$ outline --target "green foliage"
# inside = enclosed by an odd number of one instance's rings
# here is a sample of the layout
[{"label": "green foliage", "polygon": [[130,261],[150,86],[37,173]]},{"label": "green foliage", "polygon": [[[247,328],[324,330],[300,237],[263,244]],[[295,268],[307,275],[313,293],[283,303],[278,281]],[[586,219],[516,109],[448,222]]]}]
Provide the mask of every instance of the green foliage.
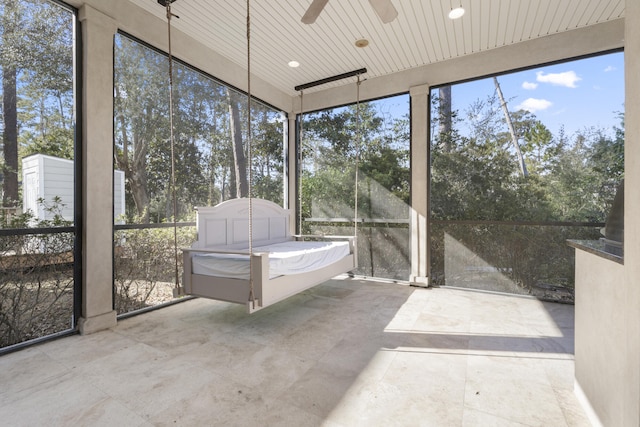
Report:
[{"label": "green foliage", "polygon": [[174,247],[174,228],[144,228],[129,230],[117,230],[114,237],[115,247],[114,282],[116,311],[120,314],[170,300],[175,283],[176,260],[178,272],[182,273],[182,255],[178,248],[190,246],[195,239],[195,227],[178,227],[177,232],[177,253]]},{"label": "green foliage", "polygon": [[30,133],[25,133],[22,139],[30,142],[23,143],[23,157],[35,154],[44,154],[60,158],[74,160],[74,135],[72,129],[56,128],[43,135],[34,135]]},{"label": "green foliage", "polygon": [[549,166],[562,152],[562,147],[560,143],[555,141],[551,132],[540,122],[536,120],[533,124],[526,129],[523,134],[524,143],[522,147],[522,151],[526,157],[527,168],[529,172],[535,175],[543,175],[549,172]]},{"label": "green foliage", "polygon": [[249,176],[249,168],[235,165],[233,140],[230,124],[232,108],[236,108],[240,127],[241,153],[249,156],[249,140],[251,140],[251,158],[249,162],[253,179],[253,195],[281,203],[284,192],[283,119],[280,112],[258,102],[251,102],[252,114],[251,139],[247,129],[247,100],[245,95],[238,93],[217,81],[178,62],[174,62],[173,111],[169,111],[168,58],[120,34],[116,39],[115,70],[115,167],[125,171],[128,220],[140,217],[143,222],[162,222],[173,215],[172,167],[171,156],[172,147],[169,119],[173,112],[173,144],[178,218],[193,216],[193,206],[214,205],[232,197],[237,197],[235,185]]},{"label": "green foliage", "polygon": [[[599,231],[591,227],[567,227],[514,225],[506,223],[502,224],[439,224],[433,226],[431,242],[432,255],[431,259],[432,281],[433,285],[449,285],[461,287],[469,287],[520,294],[534,295],[543,298],[573,302],[574,265],[572,261],[574,249],[565,244],[567,239],[598,239]],[[445,238],[456,243],[447,247],[445,243]]]},{"label": "green foliage", "polygon": [[[523,142],[521,146],[530,175],[524,179],[519,175],[517,157],[499,130],[499,114],[490,101],[478,102],[470,107],[468,117],[476,117],[469,137],[460,136],[455,125],[449,133],[434,135],[431,152],[431,195],[432,215],[436,219],[515,221],[531,220],[542,221],[604,221],[614,195],[617,184],[623,177],[623,162],[624,130],[616,129],[616,139],[610,139],[603,130],[587,129],[580,132],[570,142],[562,134],[556,137],[531,113],[517,112],[511,114],[515,130]],[[452,120],[454,124],[460,124],[456,114]]]},{"label": "green foliage", "polygon": [[[303,233],[308,234],[353,235],[355,228],[353,219],[356,214],[356,170],[357,174],[357,218],[359,218],[357,238],[359,266],[355,273],[371,276],[405,280],[410,269],[408,227],[405,221],[409,218],[410,181],[409,158],[409,126],[408,115],[390,120],[375,101],[305,115],[303,126],[303,171],[301,176]],[[339,226],[331,220],[336,219],[345,225]]]},{"label": "green foliage", "polygon": [[[512,112],[511,117],[529,173],[527,177],[520,175],[518,160],[493,97],[470,105],[466,114],[469,131],[467,137],[459,134],[462,123],[457,112],[449,112],[453,126],[447,132],[433,133],[431,146],[431,216],[437,220],[454,220],[479,221],[474,225],[437,224],[433,227],[431,236],[432,278],[435,283],[444,283],[445,258],[450,257],[450,266],[470,263],[468,278],[478,286],[483,286],[480,271],[488,266],[508,277],[514,292],[525,293],[547,292],[550,287],[571,288],[573,284],[573,253],[565,244],[566,239],[599,238],[597,227],[525,227],[516,223],[524,221],[548,222],[552,221],[603,222],[610,208],[618,184],[624,175],[624,123],[621,115],[621,128],[615,128],[615,137],[611,138],[604,129],[585,128],[570,139],[561,132],[556,137],[532,113],[521,111]],[[446,255],[445,236],[470,254],[470,260],[454,259],[455,255]],[[445,114],[438,105],[439,100],[434,96],[433,115]],[[501,221],[504,225],[488,225],[482,221]],[[473,264],[478,260],[485,262],[478,271]],[[459,280],[450,276],[452,282]]]},{"label": "green foliage", "polygon": [[3,126],[3,199],[7,207],[19,200],[20,157],[36,153],[48,154],[66,158],[73,158],[74,131],[73,78],[73,13],[49,1],[39,0],[8,0],[0,3],[0,66],[2,70]]},{"label": "green foliage", "polygon": [[303,218],[353,218],[355,206],[356,165],[358,170],[358,217],[371,218],[407,218],[408,212],[410,170],[409,165],[408,119],[404,118],[396,120],[389,126],[385,126],[385,118],[376,108],[375,101],[341,108],[322,111],[305,117],[303,140],[304,153],[303,160],[304,172],[302,176]]},{"label": "green foliage", "polygon": [[[74,238],[73,233],[54,233],[25,235],[17,234],[0,236],[0,348],[70,328],[73,311],[73,250]],[[29,211],[20,215],[2,217],[3,228],[45,228],[65,226],[71,224],[60,215],[63,207],[59,198],[55,198],[50,204],[41,199],[39,201],[51,215],[51,219],[37,221],[33,213]]]},{"label": "green foliage", "polygon": [[36,218],[36,214],[30,210],[22,213],[13,214],[9,214],[4,210],[0,211],[0,229],[46,228],[53,227],[64,227],[72,225],[72,221],[65,220],[62,214],[65,205],[59,196],[54,196],[50,203],[43,198],[38,198],[37,201],[46,214],[47,219],[40,219]]}]

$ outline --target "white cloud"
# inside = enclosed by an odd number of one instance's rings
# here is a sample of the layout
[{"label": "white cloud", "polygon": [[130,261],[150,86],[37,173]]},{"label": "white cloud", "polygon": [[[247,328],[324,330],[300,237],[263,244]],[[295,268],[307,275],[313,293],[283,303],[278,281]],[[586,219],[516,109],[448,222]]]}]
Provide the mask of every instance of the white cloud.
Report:
[{"label": "white cloud", "polygon": [[604,70],[604,72],[608,72],[615,71],[616,69],[616,67],[612,66],[608,65],[610,66],[607,66]]},{"label": "white cloud", "polygon": [[536,72],[536,81],[543,83],[549,83],[553,85],[569,87],[570,88],[576,88],[576,82],[582,80],[574,71],[569,71],[561,73],[552,73],[546,74],[542,71]]},{"label": "white cloud", "polygon": [[539,111],[545,110],[552,106],[552,102],[548,101],[549,100],[542,99],[528,98],[515,108],[528,111],[532,113]]},{"label": "white cloud", "polygon": [[526,81],[522,83],[522,88],[526,90],[534,90],[537,88],[538,84],[536,83]]}]

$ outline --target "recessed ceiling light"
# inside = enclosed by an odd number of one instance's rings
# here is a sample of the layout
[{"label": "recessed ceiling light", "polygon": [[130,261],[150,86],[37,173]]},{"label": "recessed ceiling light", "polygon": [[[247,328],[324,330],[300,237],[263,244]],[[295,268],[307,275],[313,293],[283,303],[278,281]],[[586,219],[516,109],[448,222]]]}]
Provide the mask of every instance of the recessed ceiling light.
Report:
[{"label": "recessed ceiling light", "polygon": [[366,39],[358,39],[360,40],[356,40],[355,45],[356,47],[361,48],[367,47],[369,45],[369,41]]},{"label": "recessed ceiling light", "polygon": [[460,6],[451,10],[448,15],[449,18],[453,20],[461,18],[464,14],[465,13],[465,9],[464,8]]},{"label": "recessed ceiling light", "polygon": [[300,66],[300,63],[296,61],[293,61],[293,60],[288,63],[288,66],[292,68],[296,68]]}]

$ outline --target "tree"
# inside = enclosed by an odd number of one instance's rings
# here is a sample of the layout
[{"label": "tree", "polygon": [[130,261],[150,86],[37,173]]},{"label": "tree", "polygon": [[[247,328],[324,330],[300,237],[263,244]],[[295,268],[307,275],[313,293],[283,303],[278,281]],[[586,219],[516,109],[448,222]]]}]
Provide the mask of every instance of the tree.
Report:
[{"label": "tree", "polygon": [[564,149],[559,153],[553,166],[554,185],[550,186],[552,193],[551,199],[556,211],[556,215],[578,221],[589,221],[600,222],[605,221],[613,200],[618,185],[624,176],[624,131],[620,129],[616,132],[616,138],[611,138],[603,129],[591,128],[584,128],[576,134],[572,142],[565,144]]},{"label": "tree", "polygon": [[547,172],[549,163],[559,154],[561,147],[555,142],[552,134],[546,126],[538,120],[535,120],[522,131],[524,143],[522,147],[523,154],[528,155],[528,169],[538,175],[542,175]]},{"label": "tree", "polygon": [[20,143],[26,155],[37,152],[71,157],[73,150],[73,94],[72,15],[67,11],[49,2],[36,0],[7,0],[0,4],[0,66],[2,70],[3,142],[3,205],[14,205],[19,199],[18,179]]},{"label": "tree", "polygon": [[227,93],[229,109],[229,116],[233,153],[235,184],[235,197],[247,197],[248,193],[247,160],[243,146],[242,135],[242,128],[240,120],[240,95],[236,92],[228,89]]},{"label": "tree", "polygon": [[253,101],[252,124],[252,158],[249,163],[253,169],[252,196],[263,198],[282,204],[284,195],[283,188],[284,167],[283,158],[284,139],[283,134],[283,125],[287,121],[282,113],[273,111],[261,104]]},{"label": "tree", "polygon": [[129,194],[132,198],[137,213],[145,222],[149,222],[148,161],[149,147],[154,140],[166,139],[168,126],[168,83],[166,58],[123,37],[118,37],[116,46],[114,82],[115,142],[116,146],[114,152],[116,168],[124,170]]},{"label": "tree", "polygon": [[19,6],[17,0],[6,0],[1,14],[2,36],[2,53],[1,57],[2,73],[2,97],[4,130],[3,135],[3,153],[4,157],[3,174],[3,206],[14,206],[18,200],[18,142],[17,89],[17,76],[20,65],[20,30],[19,26],[21,22]]},{"label": "tree", "polygon": [[453,122],[451,96],[451,86],[447,85],[439,88],[438,107],[438,127],[439,125],[438,133],[441,139],[445,144],[445,150],[448,151],[451,149],[450,144],[450,139],[446,137],[451,134]]},{"label": "tree", "polygon": [[[170,137],[169,124],[168,59],[164,56],[119,34],[116,38],[115,73],[115,167],[124,170],[127,178],[127,194],[128,206],[135,205],[135,212],[128,212],[130,218],[141,218],[145,221],[164,221],[172,215],[171,168],[170,152],[173,144],[177,193],[178,216],[191,215],[193,207],[214,204],[233,197],[247,197],[249,185],[249,169],[253,174],[254,195],[281,202],[283,198],[283,130],[281,113],[257,101],[251,102],[252,122],[250,131],[246,126],[247,112],[246,96],[179,62],[174,62],[173,107],[173,142]],[[252,147],[251,159],[248,153],[249,130]]]},{"label": "tree", "polygon": [[498,77],[493,77],[494,84],[496,88],[496,92],[500,100],[500,104],[504,114],[504,118],[508,128],[511,139],[512,144],[517,154],[518,162],[522,176],[525,177],[528,175],[525,162],[519,143],[518,138],[515,132],[510,114],[505,100],[497,78]]},{"label": "tree", "polygon": [[[525,111],[509,112],[510,130],[504,131],[504,115],[499,96],[495,95],[483,100],[478,100],[468,107],[466,124],[470,125],[469,136],[465,137],[459,134],[460,120],[456,120],[450,134],[439,135],[432,141],[431,198],[432,213],[437,219],[519,220],[546,220],[550,217],[545,190],[546,182],[535,175],[522,176],[521,162],[532,164],[532,160],[525,157],[535,148],[524,144],[520,147],[521,161],[513,144],[513,138],[534,143],[533,139],[537,132],[542,136],[544,129],[534,116]],[[551,144],[551,140],[538,139],[537,144]],[[544,151],[549,147],[540,145],[539,151]],[[458,112],[452,111],[452,118],[458,117]],[[447,138],[448,144],[441,143],[441,138]]]},{"label": "tree", "polygon": [[594,137],[589,158],[589,162],[596,173],[600,175],[603,182],[609,185],[617,186],[617,184],[624,176],[624,142],[625,138],[624,121],[624,113],[618,113],[620,123],[620,127],[614,127],[614,138],[609,137],[605,132],[601,130],[594,133]]},{"label": "tree", "polygon": [[[389,131],[385,130],[383,117],[375,108],[375,103],[361,103],[359,109],[355,105],[314,113],[305,118],[305,132],[303,144],[305,170],[302,178],[305,215],[323,217],[352,217],[354,210],[355,172],[356,158],[358,158],[360,187],[358,201],[358,212],[367,212],[368,218],[383,217],[390,212],[382,212],[395,203],[405,204],[409,201],[408,134],[408,122],[406,118],[399,120],[391,126]],[[371,192],[373,183],[384,192]]]}]

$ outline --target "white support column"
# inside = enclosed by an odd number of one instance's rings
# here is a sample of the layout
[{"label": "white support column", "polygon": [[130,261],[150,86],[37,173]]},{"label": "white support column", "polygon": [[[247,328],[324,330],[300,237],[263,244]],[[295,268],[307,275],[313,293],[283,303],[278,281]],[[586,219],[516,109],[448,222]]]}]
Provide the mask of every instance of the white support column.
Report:
[{"label": "white support column", "polygon": [[625,383],[621,386],[625,388],[623,405],[624,409],[624,426],[640,426],[640,218],[637,213],[640,208],[640,189],[636,186],[640,179],[640,14],[640,2],[636,0],[627,0],[625,6],[625,33],[624,38],[625,54],[625,196],[624,243],[625,295],[626,307],[619,307],[625,310],[626,322],[626,348],[618,349],[626,355],[626,365],[618,368],[624,371]]},{"label": "white support column", "polygon": [[116,323],[116,313],[113,309],[113,235],[113,41],[117,28],[116,21],[86,4],[79,10],[82,32],[82,60],[83,64],[82,99],[82,201],[83,218],[82,237],[83,246],[82,265],[82,309],[79,327],[81,333],[86,334],[113,327]]},{"label": "white support column", "polygon": [[428,286],[430,270],[429,262],[429,246],[428,241],[429,233],[427,220],[429,211],[429,136],[428,132],[429,126],[429,85],[421,85],[410,88],[411,108],[411,216],[410,220],[411,256],[411,271],[410,282],[417,285]]}]

